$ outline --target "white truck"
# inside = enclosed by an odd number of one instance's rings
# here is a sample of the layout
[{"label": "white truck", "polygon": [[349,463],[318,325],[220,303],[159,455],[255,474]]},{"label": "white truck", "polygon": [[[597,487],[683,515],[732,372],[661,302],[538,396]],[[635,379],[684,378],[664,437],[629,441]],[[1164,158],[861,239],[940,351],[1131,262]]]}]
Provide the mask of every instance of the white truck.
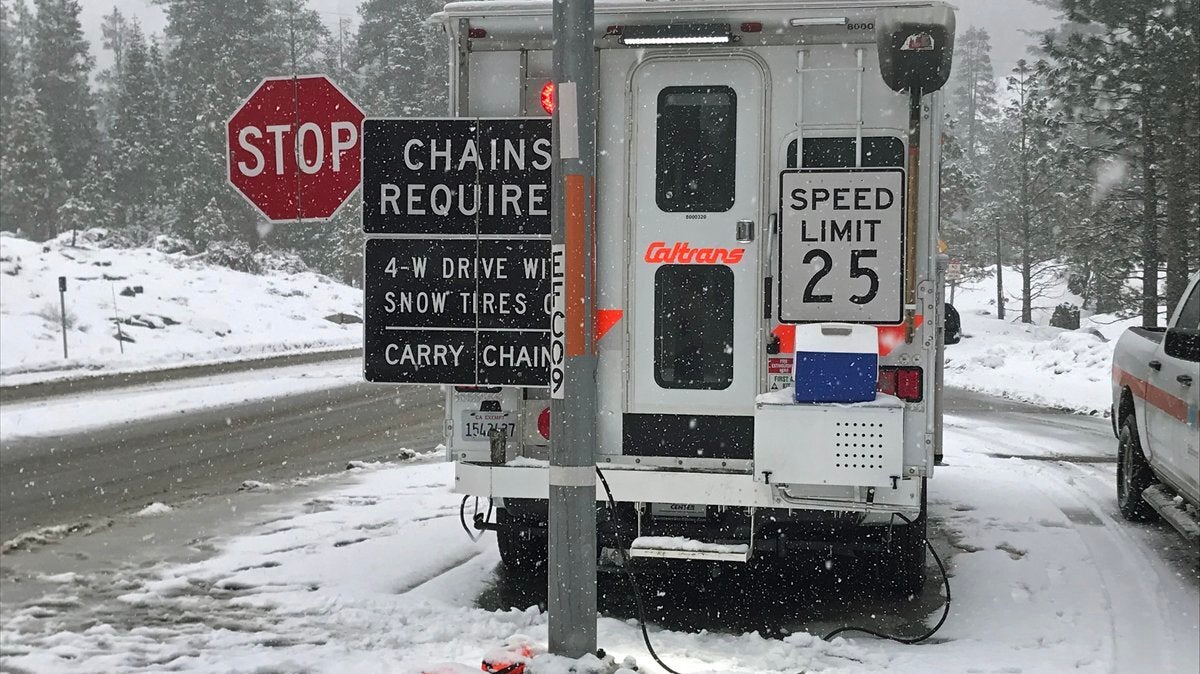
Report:
[{"label": "white truck", "polygon": [[[926,484],[933,474],[942,415],[936,401],[943,313],[938,265],[938,208],[942,85],[949,73],[954,30],[953,10],[941,1],[755,0],[744,2],[597,0],[595,13],[598,96],[596,213],[597,461],[614,493],[623,532],[600,525],[600,562],[620,564],[622,545],[637,564],[685,560],[739,563],[804,554],[866,556],[888,590],[908,595],[921,591],[925,576]],[[456,466],[455,491],[491,499],[498,512],[496,528],[503,562],[510,571],[538,570],[546,564],[549,400],[544,387],[447,387],[446,446]],[[461,118],[546,116],[552,97],[552,11],[550,2],[453,2],[437,15],[450,41],[451,114]],[[790,397],[795,353],[809,348],[805,335],[861,335],[869,330],[878,398],[861,404],[795,403]]]},{"label": "white truck", "polygon": [[1119,510],[1128,520],[1143,521],[1158,513],[1193,542],[1200,540],[1200,523],[1196,520],[1200,501],[1200,425],[1196,416],[1200,401],[1200,272],[1192,277],[1166,328],[1129,328],[1120,338],[1115,347],[1112,370],[1112,413],[1113,429],[1118,438],[1118,462],[1117,481]]}]

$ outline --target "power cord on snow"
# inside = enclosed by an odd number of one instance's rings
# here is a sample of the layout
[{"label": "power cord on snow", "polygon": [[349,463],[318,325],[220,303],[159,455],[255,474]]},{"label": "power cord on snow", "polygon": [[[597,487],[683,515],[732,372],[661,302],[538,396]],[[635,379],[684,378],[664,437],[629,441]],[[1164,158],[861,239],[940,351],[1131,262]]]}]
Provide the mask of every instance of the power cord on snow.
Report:
[{"label": "power cord on snow", "polygon": [[639,587],[624,543],[621,539],[619,514],[609,485],[600,467],[596,466],[596,472],[602,484],[606,494],[609,508],[617,531],[618,541],[617,547],[622,560],[622,567],[633,591],[638,615],[638,621],[647,650],[655,662],[669,674],[681,674],[663,662],[654,649],[651,642],[646,625],[644,606]]},{"label": "power cord on snow", "polygon": [[[622,559],[622,567],[633,591],[638,615],[638,621],[645,645],[653,660],[669,674],[681,674],[663,662],[654,649],[651,642],[646,625],[644,605],[636,578],[632,570],[630,561],[624,543],[620,538],[620,523],[614,497],[604,474],[597,465],[596,472],[605,491],[609,508],[617,530],[618,542],[617,548]],[[942,615],[936,625],[923,635],[911,638],[887,634],[867,628],[852,626],[840,627],[825,635],[823,639],[828,641],[843,633],[853,631],[909,645],[920,643],[930,638],[940,629],[947,619],[951,603],[951,591],[947,573],[940,557],[927,537],[925,543],[937,563],[942,579],[946,597]],[[902,514],[896,514],[909,525],[913,524],[912,520]]]},{"label": "power cord on snow", "polygon": [[[927,536],[924,543],[933,555],[942,577],[946,597],[942,616],[937,623],[927,632],[920,636],[910,638],[887,634],[866,628],[854,626],[845,626],[836,629],[826,635],[823,640],[828,641],[840,634],[851,631],[863,633],[880,638],[894,641],[904,644],[915,644],[925,641],[935,634],[947,620],[951,602],[951,592],[947,574],[942,561]],[[912,525],[912,521],[904,515],[897,513],[897,515],[909,525]]]},{"label": "power cord on snow", "polygon": [[[463,497],[460,507],[460,522],[464,530],[472,542],[476,542],[482,537],[486,530],[482,530],[477,534],[473,533],[467,523],[465,517],[465,508],[467,501],[471,498],[469,495]],[[489,507],[483,521],[486,522],[491,519],[492,507],[491,501],[489,499]],[[474,508],[477,516],[479,507],[478,498],[476,498]]]}]

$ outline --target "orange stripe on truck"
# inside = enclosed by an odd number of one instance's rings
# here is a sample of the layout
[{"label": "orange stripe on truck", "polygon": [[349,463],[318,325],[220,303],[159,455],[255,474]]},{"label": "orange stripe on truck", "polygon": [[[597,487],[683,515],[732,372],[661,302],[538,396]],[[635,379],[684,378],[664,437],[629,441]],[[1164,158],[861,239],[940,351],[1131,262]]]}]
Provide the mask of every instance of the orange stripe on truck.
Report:
[{"label": "orange stripe on truck", "polygon": [[1113,380],[1120,386],[1128,387],[1134,396],[1142,399],[1147,403],[1159,409],[1170,416],[1184,423],[1188,423],[1188,403],[1183,399],[1171,393],[1133,375],[1117,367],[1113,367]]}]

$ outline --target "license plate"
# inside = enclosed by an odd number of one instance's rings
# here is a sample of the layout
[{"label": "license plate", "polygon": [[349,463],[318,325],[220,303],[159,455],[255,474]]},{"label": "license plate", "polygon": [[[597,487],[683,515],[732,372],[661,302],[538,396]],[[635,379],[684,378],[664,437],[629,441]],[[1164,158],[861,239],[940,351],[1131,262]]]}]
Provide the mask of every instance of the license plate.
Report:
[{"label": "license plate", "polygon": [[463,440],[488,440],[490,432],[494,430],[506,432],[508,438],[512,439],[516,437],[515,422],[510,420],[511,412],[507,411],[496,412],[488,411],[468,411],[463,413],[462,436]]}]

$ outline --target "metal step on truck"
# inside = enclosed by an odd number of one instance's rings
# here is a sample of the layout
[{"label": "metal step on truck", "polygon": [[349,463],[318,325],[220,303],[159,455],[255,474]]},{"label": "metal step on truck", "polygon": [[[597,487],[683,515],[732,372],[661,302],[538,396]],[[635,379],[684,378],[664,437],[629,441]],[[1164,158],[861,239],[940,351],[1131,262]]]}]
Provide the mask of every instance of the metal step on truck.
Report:
[{"label": "metal step on truck", "polygon": [[[927,488],[940,448],[940,332],[944,321],[937,244],[942,87],[949,73],[954,30],[953,10],[943,2],[799,1],[596,1],[597,126],[595,194],[597,463],[612,489],[623,533],[600,527],[601,564],[620,564],[619,545],[638,564],[685,560],[730,563],[807,554],[866,556],[881,575],[882,586],[903,594],[919,593],[924,582]],[[536,570],[546,565],[549,403],[546,386],[519,386],[447,386],[446,446],[456,466],[455,491],[492,500],[502,561],[512,572]],[[435,17],[450,40],[451,117],[547,119],[555,102],[550,2],[453,2]],[[482,360],[539,368],[551,358],[547,346],[477,345]],[[515,189],[510,206],[536,211],[533,196]],[[507,199],[507,186],[485,190],[483,199]],[[606,497],[597,485],[598,515]]]}]

